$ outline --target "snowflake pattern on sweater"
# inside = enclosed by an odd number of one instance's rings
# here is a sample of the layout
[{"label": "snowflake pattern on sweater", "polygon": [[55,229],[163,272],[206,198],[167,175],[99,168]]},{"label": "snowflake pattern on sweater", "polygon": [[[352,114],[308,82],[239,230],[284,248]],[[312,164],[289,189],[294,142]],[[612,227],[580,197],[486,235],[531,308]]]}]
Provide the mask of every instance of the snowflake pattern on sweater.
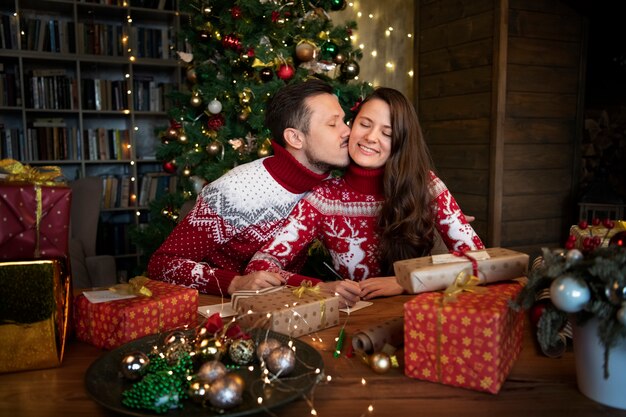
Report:
[{"label": "snowflake pattern on sweater", "polygon": [[[198,291],[218,295],[226,295],[228,287],[235,276],[243,273],[246,265],[254,253],[272,238],[296,204],[314,184],[318,184],[326,177],[307,170],[285,151],[277,151],[275,146],[275,157],[261,159],[237,167],[203,188],[193,209],[178,225],[152,256],[148,265],[148,274],[150,278],[198,289]],[[289,174],[281,176],[271,169],[277,165],[281,167],[277,170]],[[300,191],[291,193],[287,188]]]},{"label": "snowflake pattern on sweater", "polygon": [[[246,270],[248,272],[256,270],[268,270],[281,273],[290,283],[296,285],[306,279],[312,279],[289,271],[293,271],[293,261],[301,256],[315,239],[319,239],[328,250],[333,260],[333,267],[343,278],[358,281],[381,275],[380,255],[378,248],[380,238],[377,232],[377,216],[384,198],[382,194],[373,191],[376,187],[367,186],[377,182],[382,183],[382,169],[373,178],[371,172],[352,165],[344,177],[331,180],[317,187],[297,204],[283,227],[270,242],[254,255]],[[429,188],[433,198],[432,202],[436,217],[435,225],[449,250],[478,249],[484,248],[483,243],[466,220],[458,205],[443,182],[431,172]]]}]

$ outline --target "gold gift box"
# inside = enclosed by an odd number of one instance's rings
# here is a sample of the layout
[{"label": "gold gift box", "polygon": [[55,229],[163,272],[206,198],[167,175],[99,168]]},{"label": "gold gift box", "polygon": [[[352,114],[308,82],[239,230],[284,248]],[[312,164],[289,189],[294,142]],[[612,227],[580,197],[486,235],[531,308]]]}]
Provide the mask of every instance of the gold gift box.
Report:
[{"label": "gold gift box", "polygon": [[[395,276],[399,284],[409,293],[415,294],[445,289],[451,284],[460,272],[472,273],[472,262],[468,259],[463,257],[457,258],[465,261],[434,264],[432,255],[424,257],[398,261],[394,263]],[[477,261],[478,269],[478,277],[481,283],[487,283],[511,279],[526,276],[528,270],[529,256],[523,253],[504,248],[487,248],[483,251],[474,251],[467,252],[468,257],[485,251],[489,255],[487,259]]]},{"label": "gold gift box", "polygon": [[319,291],[319,287],[309,287],[305,290],[300,287],[279,287],[265,291],[261,290],[257,293],[245,291],[241,292],[236,292],[232,295],[231,304],[235,310],[239,313],[237,321],[243,328],[261,328],[268,329],[294,337],[298,337],[339,324],[339,297]]},{"label": "gold gift box", "polygon": [[62,360],[67,332],[71,292],[70,285],[70,277],[61,261],[54,260],[4,262],[0,263],[0,337],[0,373],[47,368],[59,366]]}]

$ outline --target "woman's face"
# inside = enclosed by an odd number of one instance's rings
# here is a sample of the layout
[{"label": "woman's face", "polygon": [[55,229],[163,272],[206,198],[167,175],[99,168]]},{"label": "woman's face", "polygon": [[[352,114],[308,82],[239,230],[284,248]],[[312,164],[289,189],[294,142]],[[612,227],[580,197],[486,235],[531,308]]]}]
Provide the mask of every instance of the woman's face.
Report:
[{"label": "woman's face", "polygon": [[379,99],[372,99],[361,106],[352,126],[349,142],[349,152],[350,156],[355,163],[361,167],[373,169],[383,167],[390,155],[391,151],[391,137],[392,133],[389,107],[387,103]]}]

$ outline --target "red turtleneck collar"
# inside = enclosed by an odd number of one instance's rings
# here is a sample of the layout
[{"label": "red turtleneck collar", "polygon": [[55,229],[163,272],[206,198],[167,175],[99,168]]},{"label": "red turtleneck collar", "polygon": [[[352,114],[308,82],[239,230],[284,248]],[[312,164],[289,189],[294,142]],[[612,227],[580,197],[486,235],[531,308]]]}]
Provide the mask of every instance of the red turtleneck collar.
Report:
[{"label": "red turtleneck collar", "polygon": [[264,165],[272,177],[287,190],[295,194],[300,194],[308,191],[328,177],[328,173],[318,174],[308,169],[298,161],[282,146],[272,141],[274,155],[263,160]]},{"label": "red turtleneck collar", "polygon": [[384,197],[384,192],[383,178],[384,176],[384,167],[373,169],[368,169],[362,168],[351,162],[344,176],[347,185],[352,189],[360,193],[374,195],[378,197]]}]

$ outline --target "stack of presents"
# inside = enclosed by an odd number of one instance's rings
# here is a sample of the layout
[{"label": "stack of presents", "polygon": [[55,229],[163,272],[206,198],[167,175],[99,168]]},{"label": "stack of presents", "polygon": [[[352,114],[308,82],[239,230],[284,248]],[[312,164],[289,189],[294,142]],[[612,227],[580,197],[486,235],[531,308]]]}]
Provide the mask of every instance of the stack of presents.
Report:
[{"label": "stack of presents", "polygon": [[[117,300],[96,299],[82,293],[73,296],[68,249],[71,189],[57,181],[58,169],[42,172],[18,165],[18,170],[0,180],[0,297],[0,373],[57,366],[61,363],[66,340],[71,332],[79,339],[104,349],[112,349],[137,338],[173,329],[197,324],[198,294],[195,290],[137,277],[123,289],[137,295]],[[491,248],[481,251],[431,256],[400,261],[394,265],[397,279],[406,292],[416,296],[404,304],[404,372],[408,377],[493,393],[498,392],[517,358],[521,348],[525,312],[512,307],[524,284],[529,262],[528,255],[503,248]],[[282,287],[265,292],[235,294],[231,301],[243,327],[262,327],[296,337],[339,324],[339,299],[303,285],[297,288]]]},{"label": "stack of presents", "polygon": [[70,230],[71,189],[62,181],[60,168],[54,167],[33,168],[12,160],[1,160],[0,168],[0,301],[0,373],[54,367],[62,362],[66,340],[72,335],[82,340],[102,348],[113,348],[137,338],[167,330],[197,324],[198,292],[194,290],[144,279],[137,285],[121,285],[119,291],[143,293],[145,295],[127,295],[125,299],[92,304],[83,294],[74,296],[71,286],[71,267],[68,249]]}]

